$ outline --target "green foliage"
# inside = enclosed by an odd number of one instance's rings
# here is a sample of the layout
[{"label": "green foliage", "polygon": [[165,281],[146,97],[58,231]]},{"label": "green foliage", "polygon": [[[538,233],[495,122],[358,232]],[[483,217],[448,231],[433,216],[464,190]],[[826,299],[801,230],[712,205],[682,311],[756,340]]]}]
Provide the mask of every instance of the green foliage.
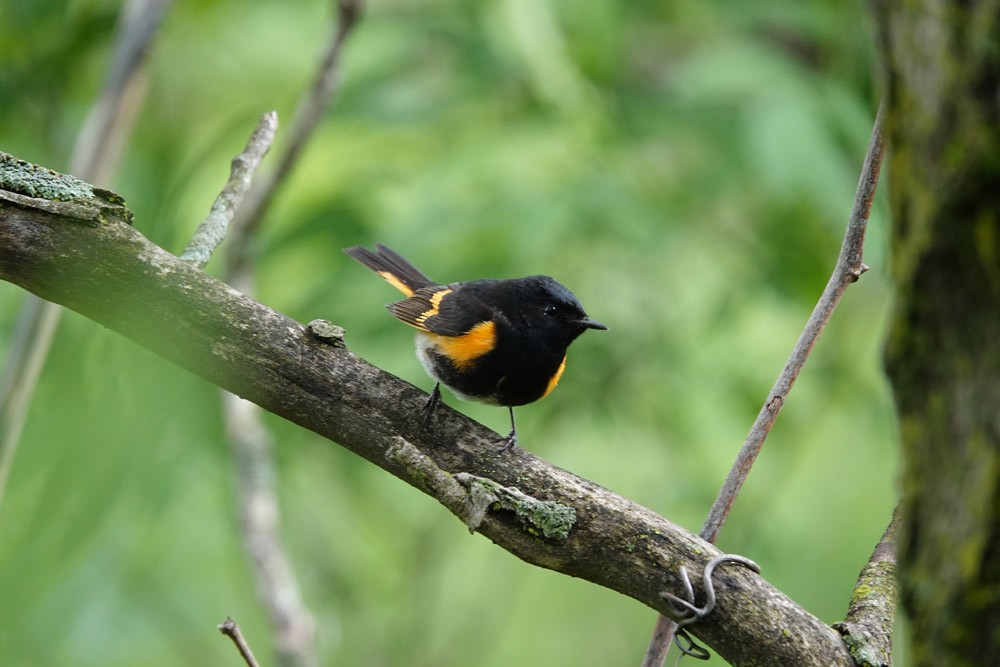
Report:
[{"label": "green foliage", "polygon": [[[385,242],[440,281],[546,273],[566,284],[610,331],[575,342],[562,383],[550,397],[518,411],[519,444],[697,531],[743,438],[834,265],[873,116],[870,32],[862,3],[607,2],[576,0],[498,0],[479,2],[372,3],[347,48],[340,98],[278,197],[257,242],[259,299],[301,321],[324,318],[342,326],[354,352],[420,386],[431,387],[412,353],[411,334],[381,308],[396,293],[339,252],[346,245]],[[214,630],[227,614],[237,619],[259,656],[269,656],[270,642],[235,524],[230,472],[214,389],[80,317],[65,317],[33,407],[0,512],[0,663],[14,665],[237,664],[233,648]],[[317,624],[324,665],[639,664],[655,619],[654,612],[611,592],[522,564],[468,530],[436,503],[350,454],[276,418],[268,420],[280,443],[277,455],[285,534]],[[840,620],[856,576],[887,522],[894,502],[895,436],[879,357],[887,300],[882,208],[877,206],[865,260],[875,268],[850,290],[795,389],[721,537],[720,548],[756,559],[768,579],[826,621]],[[146,103],[111,188],[127,197],[141,232],[178,254],[209,207],[259,114],[275,107],[281,120],[278,151],[327,33],[328,3],[214,1],[173,5],[151,57]],[[117,7],[108,1],[12,2],[0,9],[0,148],[26,160],[65,170],[76,133],[104,78]],[[9,335],[23,294],[0,284],[0,350]],[[446,394],[447,402],[503,432],[507,412],[460,402]]]}]

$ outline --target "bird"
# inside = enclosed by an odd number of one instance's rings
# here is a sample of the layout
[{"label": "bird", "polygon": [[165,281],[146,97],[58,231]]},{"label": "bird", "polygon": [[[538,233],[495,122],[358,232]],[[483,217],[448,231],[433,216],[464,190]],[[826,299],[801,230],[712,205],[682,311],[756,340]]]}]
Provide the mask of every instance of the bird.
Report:
[{"label": "bird", "polygon": [[483,279],[441,284],[430,279],[399,254],[379,243],[374,251],[362,246],[345,247],[344,252],[382,277],[407,297],[385,306],[395,318],[416,329],[416,354],[422,366],[435,383],[422,412],[422,424],[426,427],[441,399],[440,385],[444,385],[461,399],[509,408],[511,429],[498,453],[517,445],[517,433],[513,408],[534,402],[548,395],[556,386],[565,370],[568,346],[586,330],[607,330],[607,326],[589,317],[573,292],[546,274],[512,279]]}]

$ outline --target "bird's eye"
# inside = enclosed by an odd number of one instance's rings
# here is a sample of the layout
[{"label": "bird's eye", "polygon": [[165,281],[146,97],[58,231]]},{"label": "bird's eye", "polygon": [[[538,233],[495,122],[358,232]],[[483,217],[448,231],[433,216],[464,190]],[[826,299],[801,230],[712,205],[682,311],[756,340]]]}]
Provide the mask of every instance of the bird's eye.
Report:
[{"label": "bird's eye", "polygon": [[548,316],[554,316],[557,314],[558,310],[557,306],[553,304],[546,304],[543,309],[543,313]]}]

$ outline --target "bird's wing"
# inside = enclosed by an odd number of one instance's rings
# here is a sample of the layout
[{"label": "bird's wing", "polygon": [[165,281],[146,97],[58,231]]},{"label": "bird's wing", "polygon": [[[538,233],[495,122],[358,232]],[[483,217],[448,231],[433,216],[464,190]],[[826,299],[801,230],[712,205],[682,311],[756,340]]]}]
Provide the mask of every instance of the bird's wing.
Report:
[{"label": "bird's wing", "polygon": [[494,317],[494,312],[474,295],[462,290],[462,282],[445,286],[430,286],[416,290],[406,299],[387,305],[388,310],[399,320],[425,332],[454,337],[463,335],[485,322],[491,321]]}]

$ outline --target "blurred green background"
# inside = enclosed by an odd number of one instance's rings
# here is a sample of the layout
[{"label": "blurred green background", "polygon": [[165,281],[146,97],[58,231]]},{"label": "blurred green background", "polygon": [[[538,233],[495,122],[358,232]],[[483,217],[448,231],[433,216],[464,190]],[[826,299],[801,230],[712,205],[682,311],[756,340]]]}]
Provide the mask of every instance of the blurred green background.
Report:
[{"label": "blurred green background", "polygon": [[[382,309],[397,293],[339,251],[346,245],[385,242],[440,281],[547,273],[566,283],[609,332],[581,337],[557,392],[518,413],[520,445],[697,531],[740,444],[830,274],[846,223],[878,97],[870,20],[860,0],[753,3],[728,0],[614,3],[595,0],[386,1],[371,2],[345,52],[342,93],[282,191],[255,242],[260,301],[302,322],[323,317],[343,326],[354,352],[421,387],[431,388],[412,352],[412,334]],[[240,624],[259,657],[271,664],[267,619],[258,604],[235,522],[232,475],[215,388],[72,312],[63,319],[27,423],[0,512],[0,664],[21,666],[240,665],[239,657],[214,626],[229,614]],[[656,614],[618,593],[532,567],[474,535],[435,502],[328,441],[269,416],[274,434],[286,540],[317,624],[319,651],[325,665],[639,665]],[[886,272],[886,212],[878,198],[864,258],[874,268],[848,292],[795,388],[718,542],[721,549],[754,558],[772,583],[828,623],[842,619],[857,573],[882,532],[894,504],[897,453],[890,394],[880,369],[880,347],[891,297]],[[140,231],[177,254],[207,211],[260,113],[276,108],[286,129],[328,34],[329,2],[178,1],[169,12],[150,57],[147,98],[111,187],[128,199]],[[105,77],[119,4],[103,0],[9,0],[0,7],[0,150],[65,171],[76,134]],[[0,282],[0,353],[5,350],[24,292]],[[460,402],[447,393],[444,400],[504,433],[507,411]]]}]

